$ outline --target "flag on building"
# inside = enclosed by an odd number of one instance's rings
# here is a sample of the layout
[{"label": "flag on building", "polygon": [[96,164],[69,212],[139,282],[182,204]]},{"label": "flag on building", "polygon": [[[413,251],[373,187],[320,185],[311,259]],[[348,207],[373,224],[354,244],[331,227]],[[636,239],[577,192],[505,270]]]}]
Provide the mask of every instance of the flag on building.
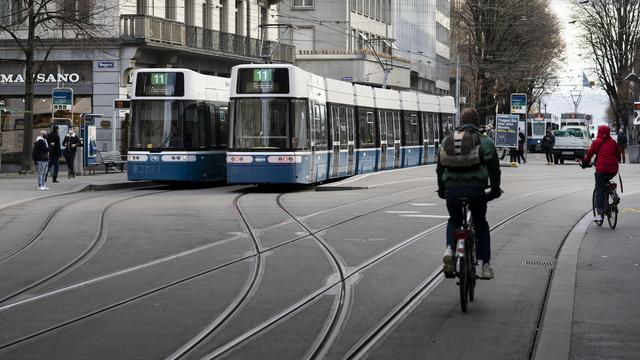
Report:
[{"label": "flag on building", "polygon": [[583,87],[590,87],[591,89],[591,84],[583,70],[582,78],[583,82]]}]

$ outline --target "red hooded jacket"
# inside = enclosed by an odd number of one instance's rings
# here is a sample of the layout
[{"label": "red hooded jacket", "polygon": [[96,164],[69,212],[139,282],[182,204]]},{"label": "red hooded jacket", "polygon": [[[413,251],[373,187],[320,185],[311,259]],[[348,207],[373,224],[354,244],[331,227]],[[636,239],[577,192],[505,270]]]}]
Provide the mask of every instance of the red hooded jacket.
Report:
[{"label": "red hooded jacket", "polygon": [[611,138],[610,133],[610,128],[606,125],[600,125],[598,128],[598,133],[596,138],[591,145],[584,160],[586,163],[590,162],[592,156],[597,155],[596,164],[596,172],[606,173],[610,173],[614,174],[618,172],[618,164],[621,158],[621,155],[616,141]]}]

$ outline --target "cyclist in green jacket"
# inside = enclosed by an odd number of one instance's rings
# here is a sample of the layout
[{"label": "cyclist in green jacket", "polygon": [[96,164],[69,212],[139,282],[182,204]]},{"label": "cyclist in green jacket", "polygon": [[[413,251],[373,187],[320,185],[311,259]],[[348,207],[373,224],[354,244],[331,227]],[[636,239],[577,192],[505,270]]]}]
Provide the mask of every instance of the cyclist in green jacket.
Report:
[{"label": "cyclist in green jacket", "polygon": [[[499,166],[499,161],[495,146],[489,137],[479,133],[479,117],[476,110],[468,108],[461,112],[461,125],[455,132],[461,132],[465,131],[471,134],[477,133],[479,137],[480,163],[472,166],[451,168],[443,165],[443,152],[439,153],[436,171],[438,179],[438,196],[446,201],[447,208],[450,216],[448,221],[446,249],[443,256],[444,269],[445,275],[453,275],[455,271],[453,252],[455,247],[454,230],[462,224],[462,209],[456,203],[456,199],[462,197],[469,197],[469,209],[472,213],[474,228],[477,240],[477,253],[478,259],[483,261],[481,277],[485,279],[491,279],[494,275],[493,270],[490,265],[490,237],[489,226],[486,220],[487,201],[501,196],[500,182],[501,172]],[[448,141],[452,141],[450,136],[443,139],[439,149],[445,149]],[[491,190],[487,196],[485,190],[489,185]],[[474,139],[479,139],[476,135],[472,135]]]}]

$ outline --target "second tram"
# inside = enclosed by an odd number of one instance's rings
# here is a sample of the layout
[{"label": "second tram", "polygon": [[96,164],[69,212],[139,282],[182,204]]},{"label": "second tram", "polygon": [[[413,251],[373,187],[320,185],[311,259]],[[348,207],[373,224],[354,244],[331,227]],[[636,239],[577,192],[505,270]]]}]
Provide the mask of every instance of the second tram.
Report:
[{"label": "second tram", "polygon": [[542,152],[542,142],[547,130],[555,131],[559,128],[558,124],[553,121],[552,114],[529,114],[527,117],[527,144],[528,152]]},{"label": "second tram", "polygon": [[228,136],[229,79],[201,74],[191,70],[175,68],[159,69],[137,69],[133,75],[133,95],[131,99],[131,120],[127,161],[129,180],[149,180],[171,182],[197,182],[222,181],[226,180],[225,158]]},{"label": "second tram", "polygon": [[229,183],[256,184],[309,184],[370,172],[434,163],[441,132],[452,130],[455,111],[453,97],[376,88],[325,78],[305,71],[292,65],[260,64],[235,66],[232,70],[231,89],[231,136],[227,158],[227,179]]}]

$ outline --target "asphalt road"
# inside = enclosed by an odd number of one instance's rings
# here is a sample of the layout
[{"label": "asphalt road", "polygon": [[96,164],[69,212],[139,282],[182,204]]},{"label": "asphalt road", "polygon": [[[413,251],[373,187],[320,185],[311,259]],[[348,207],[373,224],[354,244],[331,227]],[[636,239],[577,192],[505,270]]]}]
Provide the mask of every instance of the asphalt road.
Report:
[{"label": "asphalt road", "polygon": [[[455,280],[444,279],[440,272],[447,212],[443,201],[435,196],[435,168],[430,166],[369,175],[344,181],[352,190],[315,191],[312,187],[295,189],[234,186],[176,190],[165,188],[74,193],[48,199],[26,201],[0,210],[0,359],[156,359],[163,358],[302,359],[306,358],[435,359],[526,359],[531,356],[554,262],[567,234],[591,207],[592,172],[574,165],[546,166],[531,156],[531,162],[519,168],[502,168],[504,196],[490,204],[488,217],[492,230],[492,262],[497,278],[479,283],[468,313],[461,313]],[[640,170],[630,165],[622,169],[626,189],[640,189]]]}]

